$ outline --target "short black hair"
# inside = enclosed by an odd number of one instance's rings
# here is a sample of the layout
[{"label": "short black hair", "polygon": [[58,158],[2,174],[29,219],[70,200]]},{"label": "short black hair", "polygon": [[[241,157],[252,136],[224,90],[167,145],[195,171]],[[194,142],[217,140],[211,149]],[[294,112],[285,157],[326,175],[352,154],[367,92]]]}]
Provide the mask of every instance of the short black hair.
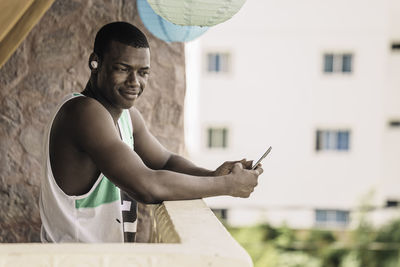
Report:
[{"label": "short black hair", "polygon": [[150,48],[146,37],[143,32],[133,25],[127,22],[117,21],[119,22],[114,22],[104,25],[97,33],[95,38],[94,47],[94,52],[102,59],[111,41],[117,41],[122,43],[128,45],[132,46],[136,48]]}]

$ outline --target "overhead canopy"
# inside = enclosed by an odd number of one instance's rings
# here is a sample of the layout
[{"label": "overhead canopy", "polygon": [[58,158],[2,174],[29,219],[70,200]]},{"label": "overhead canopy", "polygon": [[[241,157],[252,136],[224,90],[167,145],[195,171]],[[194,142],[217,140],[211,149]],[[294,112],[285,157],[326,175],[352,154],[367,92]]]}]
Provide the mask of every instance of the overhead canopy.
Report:
[{"label": "overhead canopy", "polygon": [[30,31],[50,7],[54,0],[1,0],[0,3],[0,67],[4,64],[17,48]]}]

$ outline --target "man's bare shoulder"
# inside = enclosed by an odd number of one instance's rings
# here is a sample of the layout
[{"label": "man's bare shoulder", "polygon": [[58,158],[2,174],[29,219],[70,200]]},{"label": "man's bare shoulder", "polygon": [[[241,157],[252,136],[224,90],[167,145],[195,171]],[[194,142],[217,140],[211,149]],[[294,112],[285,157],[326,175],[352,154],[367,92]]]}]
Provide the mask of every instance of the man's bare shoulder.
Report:
[{"label": "man's bare shoulder", "polygon": [[129,109],[130,115],[132,118],[132,120],[136,118],[139,118],[143,120],[143,118],[141,112],[134,106],[133,106]]},{"label": "man's bare shoulder", "polygon": [[64,123],[68,124],[72,124],[75,129],[95,124],[97,122],[105,122],[112,121],[112,118],[110,114],[107,110],[101,103],[94,99],[89,97],[75,97],[64,104],[59,111],[57,115],[58,119]]},{"label": "man's bare shoulder", "polygon": [[146,128],[144,119],[141,113],[137,108],[133,107],[132,106],[129,110],[130,114],[134,133],[137,133],[145,129]]},{"label": "man's bare shoulder", "polygon": [[93,135],[98,126],[100,125],[102,129],[114,126],[113,125],[112,118],[108,111],[103,106],[103,105],[96,100],[89,97],[75,97],[64,104],[60,109],[53,123],[52,130],[58,133],[62,131],[62,135],[75,139],[76,138],[81,138],[85,135]]},{"label": "man's bare shoulder", "polygon": [[96,100],[92,98],[83,96],[81,97],[76,97],[70,100],[63,105],[58,113],[63,115],[67,118],[72,117],[76,119],[81,118],[85,118],[93,116],[95,117],[100,116],[109,116],[107,110]]}]

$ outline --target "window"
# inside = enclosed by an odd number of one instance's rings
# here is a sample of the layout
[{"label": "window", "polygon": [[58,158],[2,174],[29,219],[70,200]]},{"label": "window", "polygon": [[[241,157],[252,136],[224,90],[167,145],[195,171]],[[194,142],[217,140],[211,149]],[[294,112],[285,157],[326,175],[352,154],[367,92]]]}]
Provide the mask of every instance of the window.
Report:
[{"label": "window", "polygon": [[212,209],[213,212],[216,217],[221,221],[226,221],[228,217],[228,210],[226,209]]},{"label": "window", "polygon": [[326,150],[342,150],[346,151],[349,150],[350,135],[350,131],[348,130],[317,130],[316,135],[316,149],[317,151]]},{"label": "window", "polygon": [[227,136],[228,132],[227,128],[209,128],[208,131],[208,147],[211,148],[226,148],[227,146]]},{"label": "window", "polygon": [[392,200],[390,199],[386,201],[386,205],[385,206],[389,208],[394,207],[398,207],[399,205],[399,201],[395,200]]},{"label": "window", "polygon": [[316,209],[315,212],[315,224],[318,226],[345,226],[349,224],[349,211],[345,210],[333,210],[327,209],[329,210],[321,209]]},{"label": "window", "polygon": [[395,42],[397,43],[392,43],[391,48],[393,50],[400,51],[400,42]]},{"label": "window", "polygon": [[213,73],[211,72],[220,73],[225,73],[229,72],[230,61],[230,57],[229,53],[208,53],[207,56],[207,62],[208,62],[207,66],[207,71]]},{"label": "window", "polygon": [[324,70],[323,68],[324,73],[351,73],[352,71],[352,61],[353,55],[349,53],[340,54],[326,53],[328,54],[324,54]]},{"label": "window", "polygon": [[390,121],[389,122],[389,126],[392,128],[396,128],[400,127],[400,120],[392,120]]}]

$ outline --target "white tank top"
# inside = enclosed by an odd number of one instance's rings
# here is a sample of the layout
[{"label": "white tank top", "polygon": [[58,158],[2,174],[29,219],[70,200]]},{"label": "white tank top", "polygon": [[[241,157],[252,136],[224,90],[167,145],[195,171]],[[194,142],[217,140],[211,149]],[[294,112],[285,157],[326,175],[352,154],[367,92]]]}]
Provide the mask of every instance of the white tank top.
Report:
[{"label": "white tank top", "polygon": [[[46,130],[44,143],[43,166],[46,174],[42,177],[41,186],[41,191],[39,204],[42,223],[41,232],[41,242],[86,242],[91,243],[96,242],[129,242],[134,240],[136,231],[137,215],[137,203],[112,183],[101,173],[89,192],[85,194],[77,196],[72,196],[65,194],[57,184],[54,178],[51,167],[49,153],[49,146],[50,132],[54,118],[62,106],[71,99],[77,97],[85,97],[81,94],[72,94],[65,97],[61,104],[56,109]],[[124,110],[118,121],[118,125],[124,142],[133,149],[134,143],[133,139],[131,118],[128,110]]]}]

